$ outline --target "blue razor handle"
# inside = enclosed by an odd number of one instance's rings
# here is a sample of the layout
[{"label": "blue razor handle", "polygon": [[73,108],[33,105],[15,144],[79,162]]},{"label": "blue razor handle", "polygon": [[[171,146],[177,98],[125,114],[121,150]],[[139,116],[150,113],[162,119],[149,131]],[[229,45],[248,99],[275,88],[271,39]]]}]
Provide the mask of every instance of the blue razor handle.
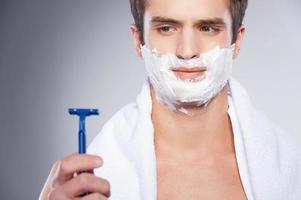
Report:
[{"label": "blue razor handle", "polygon": [[99,114],[97,109],[84,109],[74,108],[70,108],[69,110],[69,114],[72,115],[78,115],[79,117],[79,124],[78,141],[79,141],[78,146],[78,150],[80,154],[85,154],[86,152],[86,142],[85,125],[85,121],[86,117],[93,115],[97,115]]},{"label": "blue razor handle", "polygon": [[[70,109],[69,110],[69,114],[72,115],[78,115],[79,117],[79,124],[78,141],[79,141],[78,145],[78,150],[80,154],[85,154],[86,152],[86,142],[85,125],[85,121],[86,117],[93,115],[97,115],[99,114],[97,109],[86,109],[72,108]],[[79,195],[81,197],[85,196],[89,194],[89,192],[85,192]],[[78,174],[87,172],[89,173],[89,171],[80,171],[82,172],[78,172]],[[93,169],[92,171],[91,173],[93,173]]]}]

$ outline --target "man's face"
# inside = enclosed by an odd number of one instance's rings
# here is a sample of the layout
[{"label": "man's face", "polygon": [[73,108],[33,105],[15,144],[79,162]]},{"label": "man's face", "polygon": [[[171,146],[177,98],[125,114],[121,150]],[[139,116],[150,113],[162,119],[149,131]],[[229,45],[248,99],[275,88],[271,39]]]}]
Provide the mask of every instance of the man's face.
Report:
[{"label": "man's face", "polygon": [[184,59],[188,59],[196,57],[201,53],[206,52],[219,45],[221,47],[228,47],[231,45],[232,35],[232,21],[229,9],[229,4],[228,0],[147,0],[144,19],[144,40],[146,45],[152,49],[155,48],[161,53],[173,53],[180,58]]}]

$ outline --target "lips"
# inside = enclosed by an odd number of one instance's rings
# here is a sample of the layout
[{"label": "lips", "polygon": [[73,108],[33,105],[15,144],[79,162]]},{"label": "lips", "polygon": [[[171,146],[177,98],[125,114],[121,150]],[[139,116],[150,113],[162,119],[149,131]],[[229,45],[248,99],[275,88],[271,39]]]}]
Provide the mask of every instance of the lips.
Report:
[{"label": "lips", "polygon": [[172,68],[171,70],[178,78],[183,79],[195,79],[199,78],[203,75],[206,70],[206,68],[204,67],[196,67],[190,68],[184,67],[181,67],[177,68]]}]

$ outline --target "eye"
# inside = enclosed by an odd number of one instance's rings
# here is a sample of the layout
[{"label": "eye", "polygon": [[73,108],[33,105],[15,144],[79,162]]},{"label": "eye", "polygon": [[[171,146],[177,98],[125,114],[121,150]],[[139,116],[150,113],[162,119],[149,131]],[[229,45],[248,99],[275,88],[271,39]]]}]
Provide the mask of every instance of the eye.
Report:
[{"label": "eye", "polygon": [[165,26],[158,27],[157,30],[158,32],[165,33],[170,33],[176,30],[174,27],[165,25]]},{"label": "eye", "polygon": [[200,27],[200,31],[207,32],[211,33],[217,31],[216,29],[208,25],[205,25]]}]

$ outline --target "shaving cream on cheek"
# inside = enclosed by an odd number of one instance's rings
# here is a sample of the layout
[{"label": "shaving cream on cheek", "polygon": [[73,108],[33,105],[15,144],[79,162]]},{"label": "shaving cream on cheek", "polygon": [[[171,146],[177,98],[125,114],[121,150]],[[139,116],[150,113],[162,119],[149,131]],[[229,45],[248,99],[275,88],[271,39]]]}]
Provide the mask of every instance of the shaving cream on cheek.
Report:
[{"label": "shaving cream on cheek", "polygon": [[[184,108],[178,108],[184,103],[192,103],[197,106],[205,105],[221,91],[226,84],[231,75],[233,59],[233,53],[234,45],[228,48],[221,48],[218,46],[206,53],[199,54],[199,57],[187,60],[180,59],[175,55],[170,53],[164,54],[159,53],[156,49],[151,50],[145,45],[140,47],[149,80],[155,91],[157,98],[168,106],[171,110],[178,110],[182,112]],[[174,69],[180,69],[192,70],[198,68],[205,68],[204,73],[199,77],[191,79],[184,79],[180,78],[174,73]]]}]

